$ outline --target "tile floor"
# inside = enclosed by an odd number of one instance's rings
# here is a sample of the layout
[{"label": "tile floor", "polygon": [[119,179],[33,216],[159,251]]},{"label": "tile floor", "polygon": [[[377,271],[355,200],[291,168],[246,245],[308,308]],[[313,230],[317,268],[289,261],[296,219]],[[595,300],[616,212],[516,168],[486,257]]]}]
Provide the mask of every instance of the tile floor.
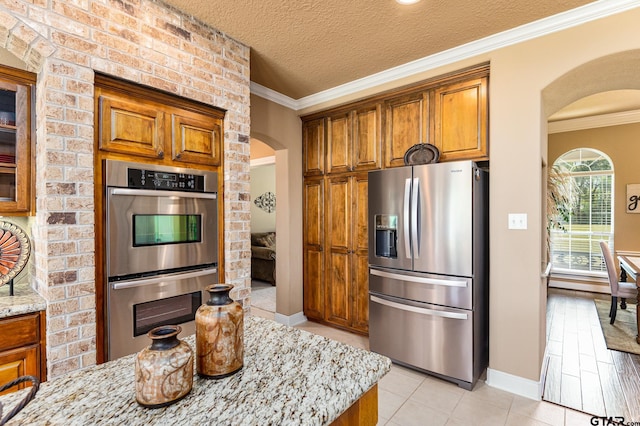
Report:
[{"label": "tile floor", "polygon": [[[480,380],[472,391],[466,391],[451,383],[393,364],[391,371],[379,382],[379,418],[378,425],[401,426],[414,426],[440,425],[455,426],[484,425],[553,426],[588,425],[592,424],[590,415],[547,402],[532,400],[490,387]],[[310,322],[306,322],[296,327],[358,347],[368,349],[368,338]],[[254,307],[251,311],[253,315],[274,319],[274,314]]]}]

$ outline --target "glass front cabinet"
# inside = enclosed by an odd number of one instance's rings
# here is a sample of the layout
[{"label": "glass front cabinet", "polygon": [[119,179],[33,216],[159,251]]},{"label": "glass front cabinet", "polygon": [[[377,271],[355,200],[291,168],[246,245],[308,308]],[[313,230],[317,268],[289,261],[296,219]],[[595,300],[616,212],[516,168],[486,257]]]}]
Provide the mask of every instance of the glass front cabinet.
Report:
[{"label": "glass front cabinet", "polygon": [[32,158],[34,154],[33,138],[34,134],[32,105],[34,100],[36,75],[28,72],[6,67],[0,66],[0,215],[28,215],[34,213],[35,208],[32,204],[35,174],[33,170]]}]

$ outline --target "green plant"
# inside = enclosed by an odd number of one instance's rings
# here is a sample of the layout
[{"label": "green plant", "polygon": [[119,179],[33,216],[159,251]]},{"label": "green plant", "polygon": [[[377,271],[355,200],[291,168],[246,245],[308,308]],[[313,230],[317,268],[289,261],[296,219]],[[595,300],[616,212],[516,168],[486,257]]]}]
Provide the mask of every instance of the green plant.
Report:
[{"label": "green plant", "polygon": [[575,184],[569,173],[556,166],[551,166],[549,170],[547,178],[547,199],[546,205],[547,227],[546,241],[547,251],[547,259],[550,255],[550,237],[552,229],[558,229],[567,232],[565,224],[569,222],[571,210],[574,204]]}]

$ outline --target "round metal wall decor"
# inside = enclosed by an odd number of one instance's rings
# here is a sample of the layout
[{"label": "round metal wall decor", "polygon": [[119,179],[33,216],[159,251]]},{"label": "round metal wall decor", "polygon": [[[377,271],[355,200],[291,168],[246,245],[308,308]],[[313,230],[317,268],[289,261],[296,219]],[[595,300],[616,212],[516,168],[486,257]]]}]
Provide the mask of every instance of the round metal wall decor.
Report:
[{"label": "round metal wall decor", "polygon": [[9,222],[0,221],[0,286],[10,282],[14,277],[20,273],[25,266],[30,254],[31,247],[28,236],[19,226]]}]

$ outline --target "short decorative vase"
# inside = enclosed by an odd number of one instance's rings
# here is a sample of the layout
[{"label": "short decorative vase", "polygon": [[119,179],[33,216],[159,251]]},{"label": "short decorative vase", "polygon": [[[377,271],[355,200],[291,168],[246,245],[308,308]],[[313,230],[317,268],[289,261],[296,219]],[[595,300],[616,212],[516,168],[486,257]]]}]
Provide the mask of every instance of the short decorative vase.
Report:
[{"label": "short decorative vase", "polygon": [[138,353],[135,360],[136,388],[136,400],[140,405],[150,408],[157,408],[166,406],[176,402],[184,397],[191,391],[193,382],[193,351],[187,343],[179,340],[177,336],[181,331],[181,327],[176,325],[163,325],[150,330],[147,334],[152,341],[151,345]]},{"label": "short decorative vase", "polygon": [[229,294],[234,285],[222,284],[215,284],[207,287],[210,297],[206,303],[198,308],[195,319],[196,325],[196,368],[198,375],[204,378],[220,379],[234,374],[243,367],[244,345],[243,339],[244,331],[244,313],[241,305],[230,298]]}]

